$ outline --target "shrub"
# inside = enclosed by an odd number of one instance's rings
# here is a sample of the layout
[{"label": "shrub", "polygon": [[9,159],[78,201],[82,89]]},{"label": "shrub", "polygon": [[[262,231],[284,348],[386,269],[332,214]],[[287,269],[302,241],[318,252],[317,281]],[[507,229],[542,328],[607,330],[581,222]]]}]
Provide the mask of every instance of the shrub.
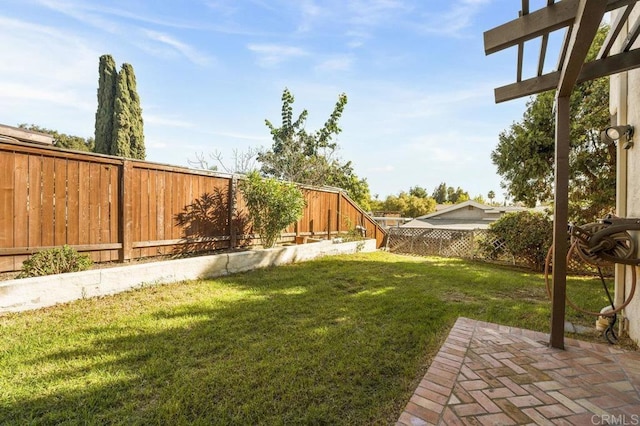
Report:
[{"label": "shrub", "polygon": [[54,248],[41,251],[33,255],[23,263],[21,271],[18,277],[23,278],[49,275],[70,272],[82,271],[88,269],[93,263],[88,255],[79,253],[68,245],[62,247]]},{"label": "shrub", "polygon": [[253,225],[254,230],[259,233],[262,243],[265,248],[273,247],[280,234],[286,227],[295,222],[301,217],[305,204],[304,195],[293,183],[284,182],[271,178],[263,178],[254,170],[248,174],[246,180],[242,181],[241,188],[249,213],[249,217]]},{"label": "shrub", "polygon": [[505,215],[490,225],[487,238],[480,243],[481,250],[486,257],[495,259],[502,254],[507,253],[515,257],[521,258],[538,271],[542,271],[543,269],[547,252],[552,242],[553,230],[553,223],[547,216],[541,213],[523,211]]}]

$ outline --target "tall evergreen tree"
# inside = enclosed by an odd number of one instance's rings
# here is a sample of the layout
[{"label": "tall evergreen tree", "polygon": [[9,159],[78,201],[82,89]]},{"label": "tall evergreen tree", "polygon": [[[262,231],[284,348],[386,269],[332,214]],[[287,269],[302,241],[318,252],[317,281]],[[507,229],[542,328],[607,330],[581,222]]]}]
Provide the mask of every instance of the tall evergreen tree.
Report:
[{"label": "tall evergreen tree", "polygon": [[130,105],[131,101],[128,86],[127,69],[123,66],[118,74],[116,86],[114,108],[114,122],[110,154],[117,156],[131,158],[131,153],[130,138],[132,117],[131,119]]},{"label": "tall evergreen tree", "polygon": [[113,129],[114,106],[116,87],[117,73],[115,61],[109,54],[100,57],[99,64],[99,81],[97,94],[98,102],[95,125],[95,144],[94,151],[98,153],[111,154],[111,145]]},{"label": "tall evergreen tree", "polygon": [[129,101],[130,131],[129,139],[130,143],[130,154],[132,158],[141,159],[145,159],[146,155],[145,150],[142,111],[140,103],[140,98],[137,92],[136,80],[133,68],[130,64],[124,63],[121,71],[126,79],[126,83],[129,93],[128,97]]},{"label": "tall evergreen tree", "polygon": [[110,155],[139,159],[145,159],[145,151],[142,112],[139,95],[137,94],[135,74],[133,68],[130,64],[125,63],[118,74],[116,85],[114,107],[114,121]]},{"label": "tall evergreen tree", "polygon": [[142,111],[136,85],[135,75],[132,66],[126,63],[122,65],[120,72],[116,72],[115,60],[109,55],[102,55],[100,59],[99,71],[98,104],[96,115],[95,133],[96,139],[94,152],[130,158],[145,159],[145,153]]}]

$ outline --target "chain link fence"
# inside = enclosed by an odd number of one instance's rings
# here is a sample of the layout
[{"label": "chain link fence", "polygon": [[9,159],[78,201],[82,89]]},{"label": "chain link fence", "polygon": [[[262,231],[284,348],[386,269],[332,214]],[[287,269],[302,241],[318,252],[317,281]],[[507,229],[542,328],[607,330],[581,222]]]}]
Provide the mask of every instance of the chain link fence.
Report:
[{"label": "chain link fence", "polygon": [[[492,236],[488,231],[483,229],[467,230],[460,230],[425,228],[402,228],[398,227],[388,229],[387,249],[393,253],[424,256],[454,257],[477,260],[500,264],[505,264],[534,269],[536,268],[523,258],[504,253],[497,257],[493,258],[486,256],[480,249],[480,241],[490,239],[489,243],[500,252],[504,242]],[[597,268],[581,260],[575,252],[569,259],[567,269],[569,273],[583,275],[598,275]],[[604,276],[613,276],[614,267],[606,266],[601,268]]]}]

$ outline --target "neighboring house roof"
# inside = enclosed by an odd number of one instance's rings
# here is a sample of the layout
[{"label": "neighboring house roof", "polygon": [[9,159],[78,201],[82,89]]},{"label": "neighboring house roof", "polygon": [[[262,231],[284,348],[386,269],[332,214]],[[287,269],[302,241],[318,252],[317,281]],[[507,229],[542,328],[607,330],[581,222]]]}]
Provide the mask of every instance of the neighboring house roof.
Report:
[{"label": "neighboring house roof", "polygon": [[48,145],[52,145],[54,141],[54,137],[48,134],[5,125],[0,124],[0,140],[5,141],[15,141],[31,143],[36,143]]},{"label": "neighboring house roof", "polygon": [[520,211],[531,210],[523,207],[513,206],[490,206],[471,200],[452,205],[432,213],[418,217],[400,227],[415,228],[452,229],[459,230],[488,229],[489,225],[507,213]]},{"label": "neighboring house roof", "polygon": [[405,224],[399,226],[403,228],[423,228],[440,229],[463,230],[488,229],[488,227],[491,222],[488,221],[484,222],[480,222],[476,220],[453,219],[449,220],[444,219],[428,220],[415,219]]},{"label": "neighboring house roof", "polygon": [[444,215],[451,212],[469,207],[469,206],[477,208],[481,210],[491,210],[493,207],[482,204],[472,200],[469,200],[464,202],[457,204],[450,205],[429,214],[417,217],[416,219],[421,220]]}]

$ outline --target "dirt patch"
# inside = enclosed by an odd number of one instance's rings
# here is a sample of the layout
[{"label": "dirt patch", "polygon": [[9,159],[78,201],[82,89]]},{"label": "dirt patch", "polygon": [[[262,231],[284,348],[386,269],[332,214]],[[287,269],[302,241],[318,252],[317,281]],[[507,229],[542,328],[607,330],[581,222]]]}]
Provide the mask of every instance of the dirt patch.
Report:
[{"label": "dirt patch", "polygon": [[3,272],[1,273],[0,274],[0,281],[4,281],[16,279],[19,273],[20,272]]}]

